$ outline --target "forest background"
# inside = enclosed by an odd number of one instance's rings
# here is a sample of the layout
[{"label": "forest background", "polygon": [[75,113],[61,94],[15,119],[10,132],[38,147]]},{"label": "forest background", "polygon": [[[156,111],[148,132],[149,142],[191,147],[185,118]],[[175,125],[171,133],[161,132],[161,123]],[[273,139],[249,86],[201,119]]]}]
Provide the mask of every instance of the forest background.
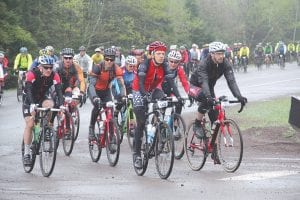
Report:
[{"label": "forest background", "polygon": [[286,43],[300,41],[300,0],[218,0],[214,1],[208,0],[153,0],[149,1],[141,0],[0,0],[0,48],[6,52],[10,59],[14,59],[21,46],[26,46],[33,56],[37,56],[38,50],[48,45],[52,45],[56,50],[57,55],[62,48],[70,47],[76,50],[82,45],[86,46],[89,54],[92,54],[95,48],[101,46],[108,47],[113,45],[122,47],[123,51],[126,55],[132,45],[145,49],[146,45],[155,40],[160,40],[169,45],[175,44],[180,45],[186,45],[189,49],[194,42],[200,46],[211,41],[219,40],[230,45],[235,42],[245,42],[253,50],[256,44],[270,42],[274,45],[280,40]]}]

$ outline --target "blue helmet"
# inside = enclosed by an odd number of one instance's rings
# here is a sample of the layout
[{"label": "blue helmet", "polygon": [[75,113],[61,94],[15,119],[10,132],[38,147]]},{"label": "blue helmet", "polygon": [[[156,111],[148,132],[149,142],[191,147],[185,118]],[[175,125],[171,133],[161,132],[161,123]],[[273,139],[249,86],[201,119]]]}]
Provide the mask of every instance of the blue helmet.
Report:
[{"label": "blue helmet", "polygon": [[53,65],[54,64],[54,60],[51,56],[45,55],[41,56],[40,56],[38,60],[38,63],[42,65]]},{"label": "blue helmet", "polygon": [[19,51],[21,52],[19,53],[27,53],[27,51],[28,51],[26,47],[21,47]]}]

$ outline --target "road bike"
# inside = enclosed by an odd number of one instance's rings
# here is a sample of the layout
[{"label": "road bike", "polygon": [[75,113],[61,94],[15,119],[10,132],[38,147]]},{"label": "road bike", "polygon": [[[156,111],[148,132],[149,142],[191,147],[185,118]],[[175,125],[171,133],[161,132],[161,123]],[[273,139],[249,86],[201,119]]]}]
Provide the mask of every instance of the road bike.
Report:
[{"label": "road bike", "polygon": [[64,107],[63,111],[57,114],[56,120],[56,124],[54,124],[54,127],[56,127],[57,137],[57,148],[59,145],[59,140],[62,139],[63,149],[66,156],[69,156],[72,152],[74,145],[75,140],[76,128],[75,120],[77,120],[77,118],[74,119],[74,114],[76,117],[76,105],[74,105],[74,100],[70,97],[65,97],[65,98],[63,106]]},{"label": "road bike", "polygon": [[[56,160],[56,148],[57,150],[56,144],[57,136],[55,131],[49,124],[50,116],[52,112],[60,111],[60,109],[52,108],[46,108],[38,107],[34,109],[36,113],[34,119],[34,126],[32,132],[32,141],[30,145],[30,149],[31,163],[30,165],[26,165],[23,163],[24,172],[29,173],[33,170],[35,163],[37,154],[39,155],[40,161],[40,165],[41,171],[44,177],[49,177],[53,172]],[[22,161],[24,160],[24,156],[25,146],[24,141],[22,138]]]},{"label": "road bike", "polygon": [[280,68],[280,69],[284,69],[285,68],[285,64],[283,54],[280,54],[278,60],[278,64]]},{"label": "road bike", "polygon": [[100,102],[98,105],[99,112],[98,113],[95,132],[96,140],[89,141],[89,150],[91,158],[93,162],[98,162],[101,156],[102,148],[106,148],[107,157],[109,162],[110,166],[115,166],[118,162],[120,151],[120,134],[118,126],[116,121],[113,116],[115,103],[112,101],[107,102]]},{"label": "road bike", "polygon": [[124,100],[125,104],[122,108],[120,112],[119,112],[116,120],[121,131],[120,132],[120,143],[122,143],[124,135],[126,134],[129,146],[132,151],[133,149],[134,131],[135,131],[136,125],[136,119],[135,115],[133,111],[132,100],[132,94],[129,94]]},{"label": "road bike", "polygon": [[241,59],[241,66],[243,69],[245,74],[246,72],[247,74],[247,57],[246,56],[242,56]]},{"label": "road bike", "polygon": [[18,75],[19,79],[18,77],[17,93],[17,98],[18,102],[21,102],[23,99],[23,91],[25,87],[26,75],[26,71],[20,71],[22,70],[18,71]]},{"label": "road bike", "polygon": [[[174,160],[174,140],[173,136],[172,131],[167,122],[163,118],[163,113],[166,108],[172,105],[168,103],[172,101],[168,97],[158,100],[150,100],[147,105],[148,107],[146,115],[146,120],[145,127],[143,133],[141,150],[142,164],[142,169],[134,167],[135,171],[137,175],[141,176],[145,173],[148,166],[148,160],[155,156],[155,161],[156,169],[161,179],[167,179],[170,175],[172,171]],[[150,137],[152,134],[150,134],[150,129],[154,137]]]},{"label": "road bike", "polygon": [[[191,169],[197,171],[203,168],[204,165],[209,154],[211,153],[215,164],[221,164],[224,170],[228,172],[235,172],[239,167],[242,160],[243,154],[243,141],[241,132],[239,127],[237,123],[232,119],[227,118],[225,115],[225,104],[232,103],[240,103],[239,101],[228,101],[226,96],[220,96],[215,102],[213,108],[209,113],[210,119],[217,119],[211,123],[207,118],[207,116],[203,117],[203,119],[201,123],[204,134],[203,137],[196,136],[194,127],[195,125],[195,120],[189,125],[185,137],[185,151],[189,165]],[[241,103],[241,108],[238,112],[242,111],[244,106]]]}]

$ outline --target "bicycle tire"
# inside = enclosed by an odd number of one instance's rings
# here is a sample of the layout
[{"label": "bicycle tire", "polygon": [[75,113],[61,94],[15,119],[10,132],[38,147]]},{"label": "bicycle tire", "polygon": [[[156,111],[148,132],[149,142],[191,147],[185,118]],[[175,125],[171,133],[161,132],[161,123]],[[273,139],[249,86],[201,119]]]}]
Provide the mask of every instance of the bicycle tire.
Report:
[{"label": "bicycle tire", "polygon": [[192,170],[197,171],[198,171],[203,168],[204,165],[206,161],[207,155],[207,145],[206,138],[200,139],[197,138],[193,129],[195,121],[193,121],[188,127],[185,137],[185,144],[184,142],[185,148],[184,146],[186,156],[188,161],[189,166]]},{"label": "bicycle tire", "polygon": [[[149,157],[148,157],[150,149],[149,145],[147,141],[147,133],[145,128],[144,131],[142,139],[141,152],[142,164],[142,168],[140,169],[135,167],[133,162],[134,169],[137,175],[139,176],[143,176],[145,173],[147,169],[148,165]],[[133,161],[134,163],[134,158]]]},{"label": "bicycle tire", "polygon": [[33,169],[35,164],[36,156],[36,152],[37,152],[36,150],[34,151],[33,152],[31,147],[31,164],[29,165],[24,165],[24,154],[25,148],[24,139],[22,139],[22,144],[21,148],[22,152],[22,161],[24,170],[26,173],[30,173]]},{"label": "bicycle tire", "polygon": [[115,117],[115,120],[119,130],[120,130],[119,132],[120,144],[122,143],[123,139],[123,137],[125,133],[123,133],[123,126],[125,125],[124,123],[126,122],[123,122],[123,118],[124,112],[123,114],[124,110],[124,108],[123,106],[120,112],[118,112],[118,116]]},{"label": "bicycle tire", "polygon": [[74,109],[72,113],[71,114],[73,119],[75,131],[74,129],[74,141],[76,141],[78,137],[79,133],[80,123],[80,115],[78,107],[77,106],[72,109]]},{"label": "bicycle tire", "polygon": [[100,121],[96,121],[97,127],[95,131],[96,141],[89,141],[89,150],[91,158],[93,162],[98,162],[100,158],[102,152],[102,148],[100,142]]},{"label": "bicycle tire", "polygon": [[[243,155],[243,141],[241,132],[237,124],[234,120],[230,119],[226,119],[224,122],[224,127],[221,126],[218,131],[218,138],[217,151],[219,158],[219,159],[224,170],[228,172],[235,172],[239,167],[241,163]],[[230,139],[232,138],[233,140]]]},{"label": "bicycle tire", "polygon": [[[118,163],[120,151],[120,131],[118,127],[117,123],[115,119],[112,119],[109,123],[109,127],[106,136],[106,150],[107,156],[110,166],[114,166]],[[113,142],[111,141],[116,140]]]},{"label": "bicycle tire", "polygon": [[[63,131],[64,131],[62,139],[62,143],[64,152],[66,156],[70,156],[70,155],[72,152],[74,145],[75,138],[74,140],[75,129],[74,125],[73,118],[69,112],[65,113],[66,116],[63,121],[64,125],[63,123],[64,128]],[[67,130],[66,123],[67,118],[69,119],[70,127],[70,135],[66,135],[65,131]]]},{"label": "bicycle tire", "polygon": [[[184,153],[184,137],[186,130],[186,124],[180,114],[174,113],[172,116],[172,121],[173,121],[171,129],[172,130],[174,137],[174,148],[175,152],[174,153],[175,159],[179,160],[180,159],[183,157]],[[176,123],[175,121],[177,118],[178,122]],[[174,134],[175,131],[176,134]]]},{"label": "bicycle tire", "polygon": [[18,81],[17,94],[17,101],[20,102],[21,102],[23,94],[22,89],[22,82]]},{"label": "bicycle tire", "polygon": [[[55,131],[51,128],[46,126],[47,127],[44,127],[41,134],[40,143],[39,156],[40,154],[40,165],[41,171],[44,177],[49,177],[52,173],[54,169],[56,160],[56,152],[57,154],[56,147],[56,135]],[[50,141],[46,141],[45,136],[46,132],[48,132]]]},{"label": "bicycle tire", "polygon": [[158,126],[157,125],[158,130],[157,134],[158,133],[155,144],[155,163],[157,171],[161,179],[167,179],[170,175],[172,171],[174,162],[174,141],[173,134],[170,127],[169,126],[166,122],[160,122]]},{"label": "bicycle tire", "polygon": [[[133,151],[133,147],[134,135],[136,127],[136,122],[134,118],[133,119],[129,116],[131,115],[130,112],[128,117],[127,115],[126,122],[127,129],[126,127],[127,132],[126,135],[127,133],[127,138],[129,146],[131,150],[132,151]],[[134,115],[133,111],[131,111],[133,115]]]}]

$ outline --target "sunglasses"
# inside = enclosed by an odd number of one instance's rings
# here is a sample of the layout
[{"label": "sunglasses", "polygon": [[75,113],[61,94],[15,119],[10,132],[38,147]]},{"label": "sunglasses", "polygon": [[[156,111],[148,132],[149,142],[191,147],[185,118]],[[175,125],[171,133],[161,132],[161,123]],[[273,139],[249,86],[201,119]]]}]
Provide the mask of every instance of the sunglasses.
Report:
[{"label": "sunglasses", "polygon": [[50,70],[48,69],[52,70],[54,68],[49,66],[48,66],[44,66],[42,67],[46,70]]},{"label": "sunglasses", "polygon": [[175,61],[169,60],[170,63],[175,64],[177,64],[181,61]]},{"label": "sunglasses", "polygon": [[115,60],[111,58],[105,58],[105,61],[109,62],[107,61],[113,62]]},{"label": "sunglasses", "polygon": [[64,57],[64,59],[68,60],[69,59],[70,60],[74,58],[72,57]]}]

